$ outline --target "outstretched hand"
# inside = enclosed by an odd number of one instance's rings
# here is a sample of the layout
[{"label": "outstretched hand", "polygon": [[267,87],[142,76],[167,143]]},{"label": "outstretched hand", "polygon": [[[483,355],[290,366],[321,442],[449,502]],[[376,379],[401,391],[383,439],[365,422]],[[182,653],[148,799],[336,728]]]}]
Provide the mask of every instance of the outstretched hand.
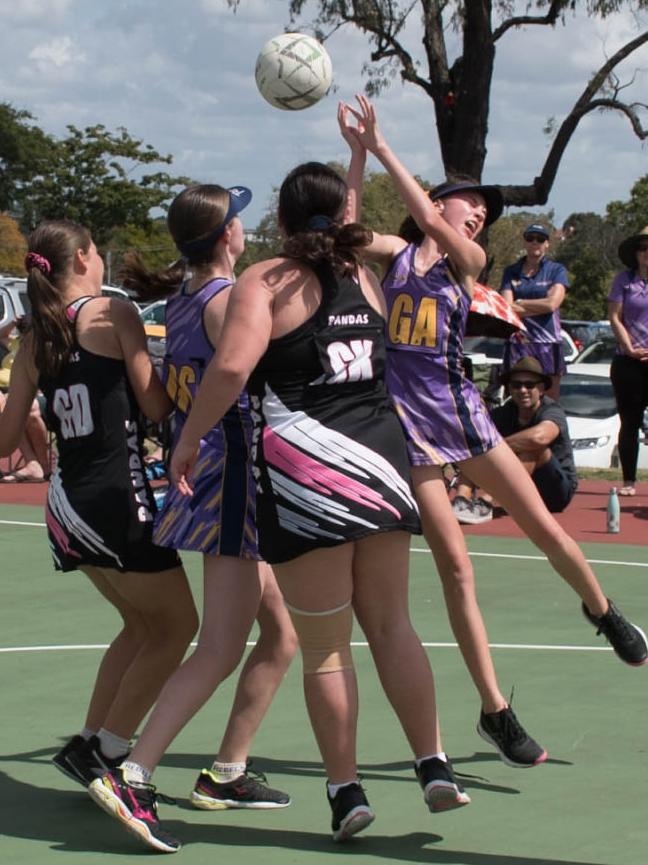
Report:
[{"label": "outstretched hand", "polygon": [[[385,145],[385,141],[379,128],[374,107],[364,95],[356,94],[359,110],[346,103],[341,102],[338,109],[338,120],[343,136],[352,149],[360,144],[363,148],[375,154],[379,149]],[[353,116],[357,122],[356,127],[349,124],[349,115]]]},{"label": "outstretched hand", "polygon": [[191,482],[191,475],[199,454],[199,447],[184,443],[181,437],[173,450],[169,468],[169,474],[171,481],[182,495],[187,496],[193,495],[193,486]]}]

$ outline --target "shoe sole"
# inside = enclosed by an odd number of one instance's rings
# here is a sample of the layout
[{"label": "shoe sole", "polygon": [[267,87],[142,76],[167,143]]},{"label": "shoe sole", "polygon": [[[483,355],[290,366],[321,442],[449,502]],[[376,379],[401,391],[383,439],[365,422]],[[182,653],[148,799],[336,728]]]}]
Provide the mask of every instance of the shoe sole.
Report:
[{"label": "shoe sole", "polygon": [[464,792],[459,791],[456,785],[446,782],[432,782],[426,789],[424,796],[428,808],[431,813],[442,813],[448,811],[457,809],[471,803],[470,797]]},{"label": "shoe sole", "polygon": [[545,762],[548,757],[548,753],[545,749],[542,754],[532,763],[522,763],[516,762],[509,757],[503,752],[498,744],[478,723],[476,729],[481,738],[496,749],[502,761],[509,767],[521,769],[528,768],[532,768]]},{"label": "shoe sole", "polygon": [[469,525],[478,525],[487,522],[491,521],[493,519],[492,514],[485,517],[465,517],[462,515],[456,516],[457,521],[462,524]]},{"label": "shoe sole", "polygon": [[340,828],[333,833],[333,841],[337,843],[347,840],[367,827],[375,820],[375,815],[363,806],[359,806],[358,811],[352,811]]},{"label": "shoe sole", "polygon": [[148,846],[162,852],[174,853],[181,849],[181,844],[176,848],[168,845],[153,836],[146,824],[136,818],[116,795],[108,789],[101,779],[97,779],[88,786],[88,792],[93,801],[107,813],[119,821],[126,829],[130,833]]},{"label": "shoe sole", "polygon": [[233,809],[264,810],[280,809],[288,807],[291,803],[290,801],[283,803],[258,801],[248,802],[243,802],[235,800],[223,799],[214,799],[202,796],[194,791],[190,795],[190,802],[196,809],[211,811]]}]

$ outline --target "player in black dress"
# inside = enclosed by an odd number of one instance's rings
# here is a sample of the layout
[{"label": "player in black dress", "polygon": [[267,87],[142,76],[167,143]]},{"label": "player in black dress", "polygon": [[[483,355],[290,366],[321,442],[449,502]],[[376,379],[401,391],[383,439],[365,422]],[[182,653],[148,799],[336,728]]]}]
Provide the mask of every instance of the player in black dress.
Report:
[{"label": "player in black dress", "polygon": [[39,387],[45,396],[48,424],[55,432],[59,464],[49,486],[46,516],[49,538],[57,571],[82,570],[122,617],[124,625],[106,652],[99,667],[84,726],[53,759],[57,767],[83,785],[122,761],[130,740],[167,678],[179,663],[197,627],[197,617],[187,580],[175,551],[154,546],[151,540],[155,503],[144,472],[141,409],[153,420],[160,420],[171,406],[148,356],[143,328],[135,307],[125,301],[101,297],[103,263],[87,230],[72,222],[54,221],[41,224],[30,236],[26,264],[32,313],[31,328],[21,344],[12,373],[12,388],[0,422],[0,452],[12,452]]}]

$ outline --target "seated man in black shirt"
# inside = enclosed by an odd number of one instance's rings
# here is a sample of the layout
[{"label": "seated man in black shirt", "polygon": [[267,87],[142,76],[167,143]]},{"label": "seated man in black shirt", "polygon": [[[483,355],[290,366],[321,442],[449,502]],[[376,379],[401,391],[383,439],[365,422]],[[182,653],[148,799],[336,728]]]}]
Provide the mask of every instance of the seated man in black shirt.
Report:
[{"label": "seated man in black shirt", "polygon": [[[519,360],[502,378],[510,394],[510,399],[490,412],[494,423],[531,476],[548,510],[553,513],[562,512],[570,502],[577,488],[577,477],[565,414],[559,404],[544,394],[550,383],[550,377],[544,374],[538,360],[529,356]],[[468,499],[465,485],[460,485],[453,501],[453,509],[460,522],[475,524],[492,518],[492,504],[483,497]]]}]

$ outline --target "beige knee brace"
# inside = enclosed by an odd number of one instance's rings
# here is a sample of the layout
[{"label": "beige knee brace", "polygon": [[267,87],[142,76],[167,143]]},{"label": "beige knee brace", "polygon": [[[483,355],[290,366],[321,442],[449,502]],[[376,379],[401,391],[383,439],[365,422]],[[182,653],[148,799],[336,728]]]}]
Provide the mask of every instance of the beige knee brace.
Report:
[{"label": "beige knee brace", "polygon": [[339,607],[331,610],[316,612],[303,611],[286,605],[298,636],[302,654],[304,674],[325,673],[353,668],[350,645],[353,621],[351,600]]}]

